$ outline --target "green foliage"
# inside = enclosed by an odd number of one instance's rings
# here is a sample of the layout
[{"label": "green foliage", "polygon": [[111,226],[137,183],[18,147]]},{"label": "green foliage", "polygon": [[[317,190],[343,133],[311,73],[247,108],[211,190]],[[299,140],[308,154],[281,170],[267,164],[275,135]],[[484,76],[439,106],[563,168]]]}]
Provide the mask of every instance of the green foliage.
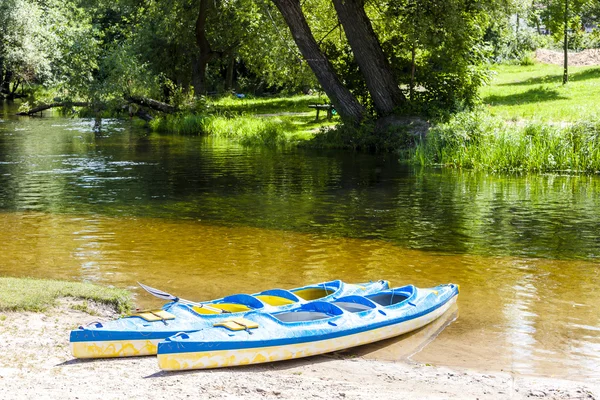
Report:
[{"label": "green foliage", "polygon": [[86,92],[93,79],[92,76],[97,67],[96,61],[99,48],[98,34],[91,25],[91,20],[84,11],[73,3],[54,0],[39,2],[31,0],[6,0],[0,7],[0,60],[5,73],[12,73],[11,80],[24,83],[37,82],[53,87],[64,95],[72,98]]},{"label": "green foliage", "polygon": [[358,126],[343,124],[339,124],[335,126],[322,128],[315,134],[313,138],[300,144],[305,147],[347,149],[374,152],[392,152],[403,151],[415,145],[417,136],[408,129],[408,124],[380,129],[373,121],[368,121]]},{"label": "green foliage", "polygon": [[412,156],[412,161],[426,165],[438,164],[460,168],[469,168],[496,171],[534,171],[538,172],[553,171],[600,173],[600,120],[563,126],[534,123],[521,124],[508,124],[481,111],[456,114],[449,122],[437,125],[429,131],[426,141],[418,145]]},{"label": "green foliage", "polygon": [[55,304],[57,298],[70,297],[93,301],[112,306],[117,312],[122,313],[129,311],[132,307],[131,294],[125,290],[113,288],[109,288],[87,283],[32,279],[28,278],[20,278],[0,277],[0,311],[43,311]]},{"label": "green foliage", "polygon": [[[465,2],[461,0],[444,1],[436,0],[404,0],[388,3],[384,13],[385,17],[377,26],[384,49],[390,57],[402,85],[409,88],[412,68],[412,51],[415,51],[415,86],[413,106],[424,111],[433,108],[439,108],[447,110],[457,110],[465,106],[473,106],[478,100],[477,89],[487,81],[485,63],[488,57],[487,48],[483,45],[482,38],[489,23],[489,14],[498,7],[495,2]],[[379,13],[376,7],[371,13]]]}]

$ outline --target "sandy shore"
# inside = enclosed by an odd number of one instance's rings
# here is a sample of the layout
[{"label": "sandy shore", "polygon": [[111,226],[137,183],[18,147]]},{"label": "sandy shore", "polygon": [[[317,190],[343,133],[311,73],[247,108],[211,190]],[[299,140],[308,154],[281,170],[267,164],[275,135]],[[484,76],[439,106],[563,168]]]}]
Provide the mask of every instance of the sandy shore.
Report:
[{"label": "sandy shore", "polygon": [[83,323],[113,318],[109,310],[95,308],[96,317],[71,309],[73,302],[65,302],[62,306],[45,313],[5,313],[0,316],[0,391],[2,399],[180,399],[184,398],[275,399],[407,399],[523,399],[527,398],[564,399],[600,399],[600,388],[597,384],[542,377],[523,376],[503,372],[493,373],[401,362],[391,362],[352,358],[335,355],[315,357],[302,360],[229,369],[172,373],[160,372],[154,357],[99,360],[76,360],[69,354],[68,331]]}]

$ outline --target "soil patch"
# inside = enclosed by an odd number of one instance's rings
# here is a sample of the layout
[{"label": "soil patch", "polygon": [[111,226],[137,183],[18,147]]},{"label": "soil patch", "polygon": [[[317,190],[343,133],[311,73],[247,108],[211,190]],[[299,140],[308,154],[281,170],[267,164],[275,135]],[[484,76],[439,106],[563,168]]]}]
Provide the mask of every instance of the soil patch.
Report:
[{"label": "soil patch", "polygon": [[[568,66],[585,66],[600,65],[600,49],[589,49],[579,52],[569,52],[568,57]],[[548,64],[552,64],[563,65],[563,52],[544,49],[540,49],[536,51],[535,57],[537,61]]]}]

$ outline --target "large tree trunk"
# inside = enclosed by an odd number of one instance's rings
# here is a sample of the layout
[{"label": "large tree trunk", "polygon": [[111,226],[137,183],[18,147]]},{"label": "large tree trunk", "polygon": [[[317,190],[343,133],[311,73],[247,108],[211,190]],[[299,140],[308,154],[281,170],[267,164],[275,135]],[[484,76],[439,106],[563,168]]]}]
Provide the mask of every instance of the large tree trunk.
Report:
[{"label": "large tree trunk", "polygon": [[300,4],[300,0],[272,0],[283,16],[300,51],[315,75],[323,89],[335,106],[337,111],[342,118],[357,124],[363,119],[365,111],[363,107],[342,83],[333,68],[331,64],[320,49],[307,23]]},{"label": "large tree trunk", "polygon": [[373,100],[377,113],[381,115],[386,115],[392,113],[394,109],[406,101],[405,97],[401,91],[394,76],[390,65],[383,51],[369,19],[365,12],[363,0],[333,0],[334,6],[347,38]]},{"label": "large tree trunk", "polygon": [[2,85],[0,88],[1,93],[10,94],[10,83],[12,79],[13,74],[11,70],[7,70],[3,78]]},{"label": "large tree trunk", "polygon": [[232,50],[227,53],[226,63],[227,62],[225,85],[226,90],[230,90],[233,89],[234,74],[235,66],[235,52]]},{"label": "large tree trunk", "polygon": [[206,79],[206,73],[208,64],[218,53],[213,52],[206,36],[206,22],[209,11],[213,4],[212,0],[200,0],[200,6],[195,27],[195,34],[197,53],[193,60],[192,73],[192,83],[196,94],[205,94],[207,90]]}]

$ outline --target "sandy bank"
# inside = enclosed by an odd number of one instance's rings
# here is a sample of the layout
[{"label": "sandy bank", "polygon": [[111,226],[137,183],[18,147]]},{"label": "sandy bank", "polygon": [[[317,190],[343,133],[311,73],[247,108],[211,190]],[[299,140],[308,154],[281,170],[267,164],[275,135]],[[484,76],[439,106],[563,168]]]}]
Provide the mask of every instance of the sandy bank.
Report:
[{"label": "sandy bank", "polygon": [[183,398],[312,399],[403,399],[407,398],[430,399],[517,399],[534,398],[557,399],[600,399],[600,387],[596,384],[541,377],[524,376],[505,373],[479,373],[474,371],[399,362],[376,361],[359,358],[344,359],[338,355],[323,356],[296,361],[229,369],[175,373],[164,373],[159,370],[154,357],[101,360],[74,360],[70,354],[68,343],[69,330],[83,323],[112,318],[108,310],[96,309],[97,317],[73,309],[66,303],[44,314],[30,313],[4,313],[0,318],[0,391],[2,399],[48,398],[53,399],[179,399]]}]

